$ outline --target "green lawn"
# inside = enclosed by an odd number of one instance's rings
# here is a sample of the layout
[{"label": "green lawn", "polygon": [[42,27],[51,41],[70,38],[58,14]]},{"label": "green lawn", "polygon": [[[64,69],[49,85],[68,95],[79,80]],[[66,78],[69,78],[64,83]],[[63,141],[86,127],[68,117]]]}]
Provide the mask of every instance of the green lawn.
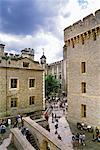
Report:
[{"label": "green lawn", "polygon": [[[93,133],[88,133],[90,132],[85,131],[86,139],[85,143],[87,144],[84,146],[79,145],[78,147],[74,147],[75,150],[100,150],[100,142],[94,142],[92,141]],[[76,134],[77,133],[82,133],[82,131],[78,130],[76,125],[69,122],[69,125],[71,129],[72,133]]]}]

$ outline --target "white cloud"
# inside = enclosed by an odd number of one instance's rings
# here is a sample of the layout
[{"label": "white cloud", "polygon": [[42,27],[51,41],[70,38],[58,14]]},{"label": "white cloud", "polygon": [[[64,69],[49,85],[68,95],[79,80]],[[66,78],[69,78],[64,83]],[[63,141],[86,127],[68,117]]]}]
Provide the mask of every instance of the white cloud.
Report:
[{"label": "white cloud", "polygon": [[[62,3],[59,4],[59,7],[54,7],[56,8],[55,11],[58,11],[58,15],[50,18],[51,17],[47,18],[47,22],[52,24],[50,25],[50,27],[48,23],[48,27],[52,28],[50,33],[48,30],[41,29],[36,33],[33,35],[20,36],[1,33],[0,34],[0,42],[2,42],[6,44],[6,50],[12,50],[12,47],[15,51],[20,52],[20,50],[26,47],[29,47],[35,49],[36,55],[35,54],[35,59],[39,60],[42,54],[42,48],[44,48],[46,57],[47,57],[47,62],[51,63],[52,62],[62,59],[63,47],[63,31],[67,26],[71,25],[75,22],[90,14],[90,13],[94,13],[95,11],[99,9],[100,5],[100,0],[87,0],[86,3],[79,5],[78,0],[69,0],[69,4],[68,2],[64,3],[61,1]],[[61,56],[57,55],[61,53]],[[81,6],[83,5],[84,7]],[[10,13],[10,10],[9,11]]]},{"label": "white cloud", "polygon": [[[9,52],[10,49],[10,52],[19,53],[21,52],[19,51],[27,47],[33,48],[35,51],[35,59],[39,61],[40,57],[41,57],[43,52],[42,49],[43,48],[44,48],[45,54],[47,58],[47,62],[52,62],[56,61],[60,59],[62,59],[62,55],[61,57],[57,55],[61,50],[61,54],[62,53],[63,41],[58,40],[57,38],[53,36],[49,31],[49,33],[45,33],[42,29],[34,36],[35,35],[18,36],[11,35],[7,34],[0,34],[0,38],[2,42],[5,38],[5,42],[4,42],[6,45],[5,50]],[[12,47],[13,49],[13,50],[11,49]]]}]

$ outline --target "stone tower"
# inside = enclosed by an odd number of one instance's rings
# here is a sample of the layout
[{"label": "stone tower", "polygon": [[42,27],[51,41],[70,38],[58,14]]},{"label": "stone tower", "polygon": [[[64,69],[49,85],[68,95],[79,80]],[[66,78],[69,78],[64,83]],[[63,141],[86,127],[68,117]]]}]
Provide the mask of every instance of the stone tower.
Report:
[{"label": "stone tower", "polygon": [[43,50],[43,54],[40,59],[40,62],[44,70],[45,68],[46,70],[46,56],[44,54],[44,48]]},{"label": "stone tower", "polygon": [[64,40],[65,44],[64,49],[64,60],[66,60],[67,72],[66,78],[67,80],[68,86],[67,91],[68,89],[68,97],[67,95],[68,103],[68,120],[76,124],[78,122],[83,122],[89,125],[100,127],[100,10],[99,10],[95,12],[95,15],[91,14],[82,19],[70,26],[64,29]]},{"label": "stone tower", "polygon": [[24,48],[26,49],[21,50],[21,55],[24,59],[25,57],[30,59],[33,60],[34,60],[34,49],[28,48]]}]

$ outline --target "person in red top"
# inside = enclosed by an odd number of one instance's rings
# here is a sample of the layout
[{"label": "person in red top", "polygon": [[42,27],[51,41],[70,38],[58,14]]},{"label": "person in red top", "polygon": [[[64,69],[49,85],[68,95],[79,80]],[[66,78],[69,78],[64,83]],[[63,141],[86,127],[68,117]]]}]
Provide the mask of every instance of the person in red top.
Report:
[{"label": "person in red top", "polygon": [[49,117],[47,111],[45,114],[45,120],[46,118],[47,122]]}]

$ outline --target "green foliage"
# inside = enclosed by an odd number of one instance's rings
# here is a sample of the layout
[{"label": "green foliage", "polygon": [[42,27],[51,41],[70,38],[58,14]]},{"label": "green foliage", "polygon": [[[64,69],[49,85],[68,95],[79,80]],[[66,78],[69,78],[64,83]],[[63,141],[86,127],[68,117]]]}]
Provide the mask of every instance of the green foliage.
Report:
[{"label": "green foliage", "polygon": [[47,96],[51,96],[49,95],[57,93],[60,87],[60,84],[59,80],[55,79],[56,78],[52,75],[46,75],[45,78],[45,95]]}]

